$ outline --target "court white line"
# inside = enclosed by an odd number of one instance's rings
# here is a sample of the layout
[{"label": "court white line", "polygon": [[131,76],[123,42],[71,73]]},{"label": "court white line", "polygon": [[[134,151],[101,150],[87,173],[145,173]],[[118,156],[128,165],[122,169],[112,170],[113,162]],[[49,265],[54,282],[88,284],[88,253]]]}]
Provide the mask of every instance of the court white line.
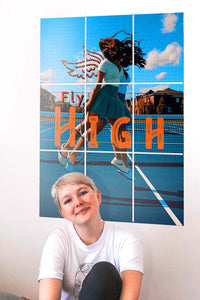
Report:
[{"label": "court white line", "polygon": [[[183,156],[183,153],[168,153],[150,152],[137,152],[123,151],[119,151],[117,152],[122,154],[126,153],[129,157],[129,158],[132,162],[134,161],[133,158],[131,158],[130,154],[137,154],[148,155],[146,154],[154,155],[158,155],[179,156]],[[79,149],[81,150],[73,150],[74,152],[81,152],[94,153],[98,154],[97,153],[109,154],[113,154],[116,152],[113,150],[108,151],[100,150],[83,150]],[[56,152],[59,151],[59,147],[58,149],[40,149],[40,151],[52,152]],[[41,139],[44,141],[54,141],[54,139]],[[72,148],[68,150],[62,150],[67,152],[69,151],[72,151]]]},{"label": "court white line", "polygon": [[171,218],[176,225],[178,226],[182,226],[182,224],[178,219],[174,213],[172,211],[164,200],[154,187],[146,176],[138,166],[135,166],[137,170],[140,174],[144,180],[150,188],[156,197],[159,201],[162,206]]},{"label": "court white line", "polygon": [[153,155],[168,155],[171,156],[169,155],[174,156],[178,156],[176,155],[181,156],[183,156],[183,153],[175,153],[161,152],[134,152],[134,154],[135,154],[150,155],[148,154]]}]

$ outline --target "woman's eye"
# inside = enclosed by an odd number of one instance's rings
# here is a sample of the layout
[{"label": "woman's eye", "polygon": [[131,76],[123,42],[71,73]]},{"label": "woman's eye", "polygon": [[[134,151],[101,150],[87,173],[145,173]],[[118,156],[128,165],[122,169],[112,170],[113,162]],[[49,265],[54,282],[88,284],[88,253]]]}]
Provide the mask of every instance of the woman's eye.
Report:
[{"label": "woman's eye", "polygon": [[71,199],[68,199],[64,201],[64,205],[67,204],[71,202]]},{"label": "woman's eye", "polygon": [[80,195],[84,195],[87,194],[88,191],[84,190],[85,191],[81,191],[80,194]]}]

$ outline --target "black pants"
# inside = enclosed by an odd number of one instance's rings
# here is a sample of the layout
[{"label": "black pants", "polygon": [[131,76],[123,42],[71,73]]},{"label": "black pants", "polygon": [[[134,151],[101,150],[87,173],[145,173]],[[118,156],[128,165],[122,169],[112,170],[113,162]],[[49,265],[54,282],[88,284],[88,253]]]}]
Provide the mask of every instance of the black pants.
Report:
[{"label": "black pants", "polygon": [[122,283],[121,278],[117,270],[111,263],[107,262],[99,262],[93,266],[91,270],[83,281],[82,288],[79,295],[79,300],[119,300],[121,292],[122,287]]}]

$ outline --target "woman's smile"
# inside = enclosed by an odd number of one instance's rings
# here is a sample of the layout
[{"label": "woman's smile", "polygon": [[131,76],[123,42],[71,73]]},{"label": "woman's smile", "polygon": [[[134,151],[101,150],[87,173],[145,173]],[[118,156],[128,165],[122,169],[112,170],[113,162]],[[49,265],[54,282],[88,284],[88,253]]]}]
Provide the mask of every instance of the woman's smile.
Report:
[{"label": "woman's smile", "polygon": [[88,211],[90,208],[91,207],[85,207],[81,209],[80,209],[76,212],[75,213],[76,217],[78,215],[85,215]]}]

